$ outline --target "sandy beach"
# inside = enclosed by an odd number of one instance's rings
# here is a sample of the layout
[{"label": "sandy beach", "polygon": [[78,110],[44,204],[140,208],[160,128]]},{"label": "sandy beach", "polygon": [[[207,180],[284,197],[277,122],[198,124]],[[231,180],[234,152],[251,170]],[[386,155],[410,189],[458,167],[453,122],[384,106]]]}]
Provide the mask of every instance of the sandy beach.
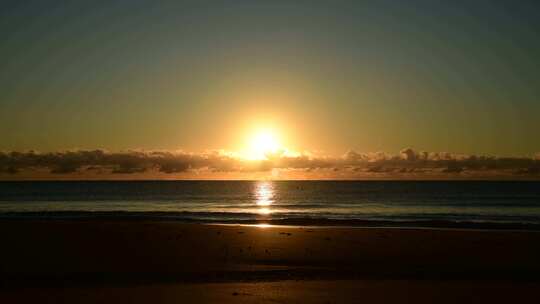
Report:
[{"label": "sandy beach", "polygon": [[4,220],[0,222],[2,241],[0,253],[1,286],[0,303],[74,303],[116,302],[157,303],[200,302],[281,303],[404,302],[425,303],[483,302],[498,303],[533,299],[540,284],[540,233],[532,231],[505,231],[458,229],[426,229],[335,227],[271,227],[188,224],[178,222],[93,220],[80,221]]}]

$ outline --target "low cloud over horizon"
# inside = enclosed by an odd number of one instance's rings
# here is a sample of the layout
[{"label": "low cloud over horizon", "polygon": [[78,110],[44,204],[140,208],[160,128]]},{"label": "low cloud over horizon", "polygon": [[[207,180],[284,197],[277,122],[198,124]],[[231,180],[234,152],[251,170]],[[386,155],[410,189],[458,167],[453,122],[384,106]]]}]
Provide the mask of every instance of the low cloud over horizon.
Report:
[{"label": "low cloud over horizon", "polygon": [[493,156],[456,154],[444,152],[434,152],[416,151],[407,147],[394,155],[382,152],[364,153],[350,151],[340,156],[317,155],[308,152],[295,154],[277,153],[270,155],[264,160],[246,160],[225,151],[214,151],[199,153],[191,153],[180,151],[138,151],[110,152],[103,150],[84,150],[40,153],[32,151],[22,152],[0,152],[0,178],[4,180],[16,179],[247,179],[256,178],[293,179],[471,179],[540,179],[540,154],[530,157],[501,157]]}]

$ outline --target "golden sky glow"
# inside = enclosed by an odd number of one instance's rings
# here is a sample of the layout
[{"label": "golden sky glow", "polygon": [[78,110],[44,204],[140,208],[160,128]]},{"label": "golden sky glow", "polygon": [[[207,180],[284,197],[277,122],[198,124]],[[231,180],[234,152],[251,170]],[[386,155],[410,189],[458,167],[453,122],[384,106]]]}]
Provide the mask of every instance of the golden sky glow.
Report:
[{"label": "golden sky glow", "polygon": [[415,178],[495,176],[540,176],[540,141],[537,134],[540,127],[540,30],[539,5],[528,1],[509,10],[505,1],[490,1],[489,9],[473,0],[460,3],[433,1],[342,1],[338,4],[327,1],[212,1],[208,3],[156,0],[110,5],[106,3],[59,1],[54,10],[37,0],[4,7],[2,13],[0,71],[0,179],[53,178],[104,179],[111,175],[120,179],[183,178],[236,179],[293,178]]},{"label": "golden sky glow", "polygon": [[[205,4],[158,0],[116,5],[88,2],[64,4],[61,0],[53,14],[32,1],[4,7],[0,64],[0,151],[57,151],[80,149],[100,149],[122,151],[133,149],[194,151],[225,150],[240,153],[258,128],[249,125],[271,126],[281,145],[295,151],[320,151],[339,156],[349,150],[394,153],[406,147],[428,151],[509,156],[530,156],[540,151],[540,141],[536,140],[540,114],[540,70],[537,65],[540,49],[538,9],[509,10],[504,2],[490,4],[489,11],[474,1],[443,5],[437,1],[344,1],[337,4],[326,1],[228,1]],[[262,158],[263,151],[251,151],[251,158]],[[440,24],[452,24],[460,27],[447,27]]]}]

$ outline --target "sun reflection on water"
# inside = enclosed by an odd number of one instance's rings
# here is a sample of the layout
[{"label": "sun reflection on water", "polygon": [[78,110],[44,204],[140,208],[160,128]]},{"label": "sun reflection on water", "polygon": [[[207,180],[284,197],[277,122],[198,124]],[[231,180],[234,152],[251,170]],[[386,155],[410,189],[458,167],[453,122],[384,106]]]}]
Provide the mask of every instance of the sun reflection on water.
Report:
[{"label": "sun reflection on water", "polygon": [[261,214],[262,214],[266,215],[271,213],[272,211],[268,208],[259,208],[258,212]]},{"label": "sun reflection on water", "polygon": [[256,203],[259,207],[258,212],[265,215],[269,214],[273,211],[268,207],[271,206],[274,201],[274,191],[272,183],[267,181],[260,181],[255,186],[255,193]]},{"label": "sun reflection on water", "polygon": [[272,225],[264,223],[260,223],[262,224],[255,224],[252,226],[259,228],[264,228],[262,229],[272,227]]}]

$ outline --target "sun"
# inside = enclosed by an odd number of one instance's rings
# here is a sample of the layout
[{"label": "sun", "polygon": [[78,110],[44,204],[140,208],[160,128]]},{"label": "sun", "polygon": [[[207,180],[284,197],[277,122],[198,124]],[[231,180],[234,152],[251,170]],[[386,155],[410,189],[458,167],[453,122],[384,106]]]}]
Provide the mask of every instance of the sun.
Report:
[{"label": "sun", "polygon": [[263,130],[259,130],[253,133],[249,139],[248,150],[246,154],[246,158],[253,160],[261,160],[266,159],[269,154],[276,153],[281,147],[277,134],[271,130],[265,129]]}]

